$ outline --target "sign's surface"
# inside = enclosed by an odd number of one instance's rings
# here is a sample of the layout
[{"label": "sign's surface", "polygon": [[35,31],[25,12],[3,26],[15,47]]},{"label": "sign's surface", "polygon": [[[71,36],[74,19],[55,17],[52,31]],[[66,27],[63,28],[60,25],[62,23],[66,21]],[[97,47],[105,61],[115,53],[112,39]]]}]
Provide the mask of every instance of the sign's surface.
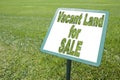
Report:
[{"label": "sign's surface", "polygon": [[72,60],[73,60],[89,64],[97,66],[99,66],[101,61],[103,51],[104,47],[104,43],[106,32],[107,25],[108,19],[108,12],[104,11],[90,10],[72,9],[63,8],[59,8],[56,12],[56,13],[53,19],[48,32],[42,45],[41,50],[41,51],[58,56]]}]

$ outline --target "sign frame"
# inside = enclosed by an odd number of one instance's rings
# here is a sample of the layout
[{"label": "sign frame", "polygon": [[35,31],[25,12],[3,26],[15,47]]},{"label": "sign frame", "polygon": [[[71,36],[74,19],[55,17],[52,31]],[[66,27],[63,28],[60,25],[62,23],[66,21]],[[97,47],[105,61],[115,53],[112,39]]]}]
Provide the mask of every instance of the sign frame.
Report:
[{"label": "sign frame", "polygon": [[[84,63],[95,66],[99,66],[101,62],[103,52],[104,48],[105,37],[106,35],[108,20],[109,12],[105,11],[97,10],[92,10],[82,9],[68,8],[58,8],[53,18],[49,28],[45,37],[45,39],[44,39],[42,44],[40,50],[41,51],[45,53],[51,54],[56,56],[68,59],[75,61],[81,62]],[[50,32],[52,28],[52,26],[54,23],[54,21],[57,15],[59,10],[65,10],[80,11],[88,12],[99,13],[104,13],[105,15],[105,19],[104,20],[102,34],[100,43],[98,55],[96,64],[95,62],[93,62],[89,61],[78,58],[73,57],[68,55],[62,54],[59,53],[46,50],[44,50],[44,46],[48,37]],[[52,48],[52,45],[51,46]]]}]

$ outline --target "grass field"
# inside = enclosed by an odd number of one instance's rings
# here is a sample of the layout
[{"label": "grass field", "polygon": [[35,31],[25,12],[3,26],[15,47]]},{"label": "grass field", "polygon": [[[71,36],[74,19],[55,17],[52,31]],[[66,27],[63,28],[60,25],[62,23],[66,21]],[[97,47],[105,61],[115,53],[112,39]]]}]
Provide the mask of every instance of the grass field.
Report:
[{"label": "grass field", "polygon": [[85,9],[102,10],[109,11],[110,14],[106,38],[105,43],[104,51],[102,61],[100,67],[96,67],[73,61],[72,64],[71,80],[120,80],[120,27],[120,9],[119,11],[120,5],[120,0],[103,0],[99,1],[95,0],[62,0],[30,0],[0,0],[0,80],[65,80],[66,70],[66,61],[65,59],[54,56],[47,54],[42,53],[39,49],[47,31],[50,23],[57,8],[76,8]]}]

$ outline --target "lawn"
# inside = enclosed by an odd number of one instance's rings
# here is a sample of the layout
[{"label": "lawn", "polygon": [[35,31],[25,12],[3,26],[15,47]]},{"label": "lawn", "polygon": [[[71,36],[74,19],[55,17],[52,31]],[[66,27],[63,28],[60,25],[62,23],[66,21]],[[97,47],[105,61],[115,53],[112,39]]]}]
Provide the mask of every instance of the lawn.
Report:
[{"label": "lawn", "polygon": [[85,9],[100,10],[104,10],[109,12],[110,13],[109,18],[107,32],[105,43],[103,56],[102,59],[100,67],[96,67],[82,63],[77,62],[73,61],[72,62],[71,80],[119,80],[120,78],[120,25],[120,1],[110,0],[104,0],[99,1],[95,0],[62,0],[30,0],[1,0],[0,3],[0,80],[65,80],[66,72],[66,59],[61,58],[41,52],[40,49],[42,43],[48,29],[51,21],[54,15],[57,8],[72,8]]}]

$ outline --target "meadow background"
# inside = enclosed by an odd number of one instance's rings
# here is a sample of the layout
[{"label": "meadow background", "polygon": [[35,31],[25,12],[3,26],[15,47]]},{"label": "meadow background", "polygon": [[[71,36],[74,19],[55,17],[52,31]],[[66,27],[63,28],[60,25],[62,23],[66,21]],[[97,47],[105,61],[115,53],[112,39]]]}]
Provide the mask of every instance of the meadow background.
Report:
[{"label": "meadow background", "polygon": [[120,80],[120,27],[120,0],[0,0],[0,80],[65,80],[66,70],[66,59],[61,58],[47,54],[45,54],[40,51],[41,43],[42,43],[47,31],[49,27],[49,25],[54,15],[57,8],[72,8],[85,9],[102,10],[109,11],[110,15],[109,16],[108,26],[107,31],[103,55],[101,65],[98,67],[96,67],[82,63],[77,62],[73,61],[72,62],[71,80]]}]

